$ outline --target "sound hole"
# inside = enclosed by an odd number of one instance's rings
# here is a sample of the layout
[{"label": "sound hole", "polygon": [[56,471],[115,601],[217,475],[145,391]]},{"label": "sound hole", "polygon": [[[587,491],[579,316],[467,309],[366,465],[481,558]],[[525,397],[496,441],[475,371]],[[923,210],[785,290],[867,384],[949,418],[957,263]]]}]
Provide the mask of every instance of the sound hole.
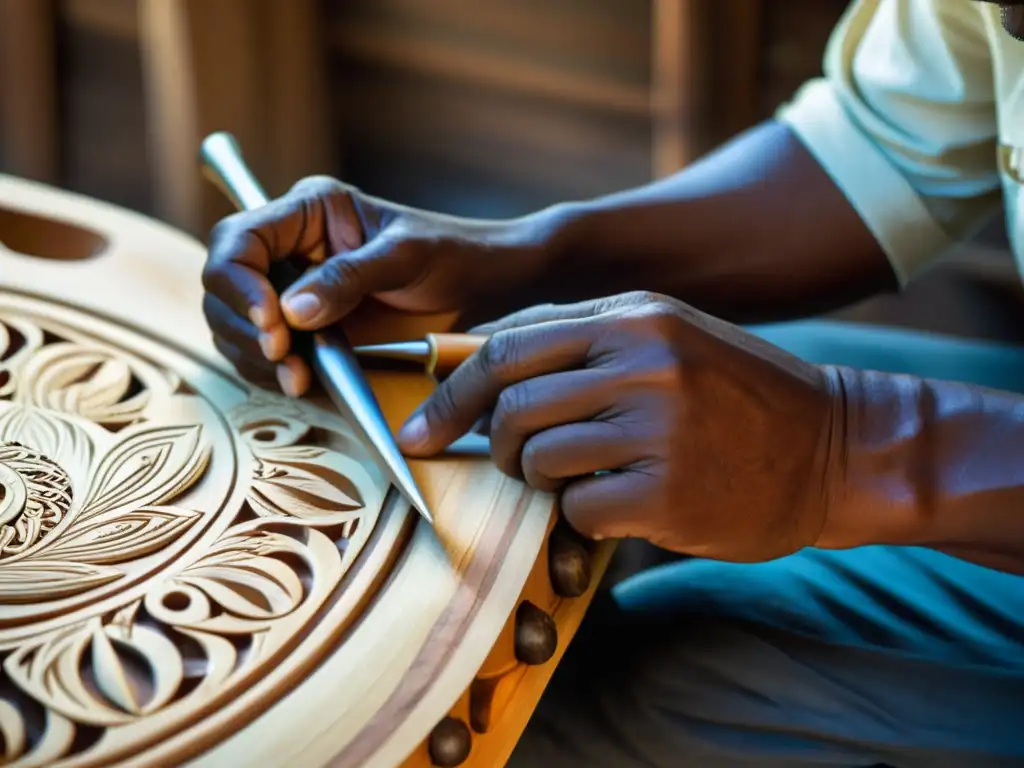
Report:
[{"label": "sound hole", "polygon": [[109,241],[96,231],[43,216],[0,206],[0,243],[10,249],[23,255],[55,260],[70,261],[87,259],[101,254],[109,247]]}]

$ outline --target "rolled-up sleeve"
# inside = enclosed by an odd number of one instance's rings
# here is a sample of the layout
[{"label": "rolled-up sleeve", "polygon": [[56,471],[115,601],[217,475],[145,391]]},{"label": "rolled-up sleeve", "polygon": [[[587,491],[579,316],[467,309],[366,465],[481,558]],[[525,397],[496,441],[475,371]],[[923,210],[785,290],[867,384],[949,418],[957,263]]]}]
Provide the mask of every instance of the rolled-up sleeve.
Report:
[{"label": "rolled-up sleeve", "polygon": [[825,55],[824,77],[808,82],[776,116],[790,126],[859,213],[888,256],[900,281],[905,283],[988,220],[999,209],[999,178],[997,156],[997,112],[988,29],[978,5],[968,0],[854,0],[834,32]]}]

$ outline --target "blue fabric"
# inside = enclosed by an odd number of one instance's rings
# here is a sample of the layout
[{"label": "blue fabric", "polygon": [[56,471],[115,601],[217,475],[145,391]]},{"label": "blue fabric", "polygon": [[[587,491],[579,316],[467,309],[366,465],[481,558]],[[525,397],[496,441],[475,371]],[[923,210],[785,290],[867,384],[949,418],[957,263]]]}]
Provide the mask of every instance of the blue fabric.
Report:
[{"label": "blue fabric", "polygon": [[[740,767],[887,766],[914,768],[1024,766],[1024,578],[990,570],[923,548],[867,547],[845,552],[806,551],[768,563],[749,566],[688,559],[645,572],[621,584],[592,607],[512,758],[512,768]],[[1024,392],[1024,350],[915,333],[816,321],[756,328],[758,334],[808,360],[941,378]]]}]

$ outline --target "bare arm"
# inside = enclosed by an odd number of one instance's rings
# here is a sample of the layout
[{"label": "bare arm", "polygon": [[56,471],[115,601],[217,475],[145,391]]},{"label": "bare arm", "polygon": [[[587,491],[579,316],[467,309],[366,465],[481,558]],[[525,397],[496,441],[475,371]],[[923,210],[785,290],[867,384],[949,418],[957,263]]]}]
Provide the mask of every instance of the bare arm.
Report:
[{"label": "bare arm", "polygon": [[789,128],[770,121],[734,139],[704,159],[673,176],[647,186],[587,202],[562,205],[542,214],[552,220],[552,265],[529,299],[536,301],[572,301],[595,296],[643,289],[667,294],[734,322],[749,322],[788,319],[826,311],[883,290],[895,289],[897,283],[884,253],[855,210]]},{"label": "bare arm", "polygon": [[844,447],[834,455],[835,496],[831,499],[829,520],[818,543],[827,549],[872,544],[927,546],[994,568],[1024,573],[1024,397],[969,385],[879,373],[834,369],[843,404],[835,443]]}]

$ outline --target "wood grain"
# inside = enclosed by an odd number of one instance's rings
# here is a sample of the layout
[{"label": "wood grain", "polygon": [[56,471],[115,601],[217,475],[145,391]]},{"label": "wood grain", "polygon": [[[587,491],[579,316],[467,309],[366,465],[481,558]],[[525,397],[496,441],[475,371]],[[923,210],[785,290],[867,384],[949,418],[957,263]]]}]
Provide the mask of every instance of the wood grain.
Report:
[{"label": "wood grain", "polygon": [[[557,536],[554,499],[501,474],[487,459],[454,455],[411,464],[436,517],[436,528],[423,523],[392,488],[344,419],[316,398],[296,401],[246,386],[216,353],[202,317],[200,271],[206,254],[198,242],[175,230],[124,210],[0,175],[0,347],[0,725],[0,752],[6,764],[62,766],[429,766],[444,728],[465,739],[462,765],[489,768],[507,759],[593,594],[612,548],[584,546],[591,565],[583,594],[552,584],[548,537]],[[390,422],[396,426],[431,391],[431,379],[414,373],[375,373],[370,380]],[[36,244],[66,242],[47,253]]]}]

